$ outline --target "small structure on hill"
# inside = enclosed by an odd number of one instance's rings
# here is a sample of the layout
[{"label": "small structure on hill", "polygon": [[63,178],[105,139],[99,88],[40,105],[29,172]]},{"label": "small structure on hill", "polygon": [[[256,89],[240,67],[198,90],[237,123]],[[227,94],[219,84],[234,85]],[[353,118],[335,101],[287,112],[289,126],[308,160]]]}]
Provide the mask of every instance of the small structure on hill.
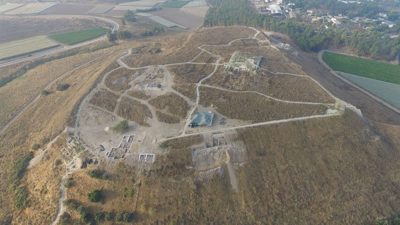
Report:
[{"label": "small structure on hill", "polygon": [[231,56],[229,62],[225,65],[225,69],[232,72],[254,72],[258,70],[263,59],[263,57],[261,56],[251,56],[245,53],[244,53],[237,51]]},{"label": "small structure on hill", "polygon": [[190,125],[189,123],[189,127],[200,127],[205,126],[209,127],[212,126],[213,121],[214,117],[214,113],[210,111],[206,112],[197,112],[193,115]]}]

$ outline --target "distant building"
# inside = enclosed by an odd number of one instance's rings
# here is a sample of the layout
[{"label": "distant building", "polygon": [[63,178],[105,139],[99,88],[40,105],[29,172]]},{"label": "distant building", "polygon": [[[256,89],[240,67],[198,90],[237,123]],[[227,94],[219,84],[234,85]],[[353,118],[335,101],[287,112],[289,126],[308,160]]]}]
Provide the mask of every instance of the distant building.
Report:
[{"label": "distant building", "polygon": [[200,127],[205,126],[209,127],[212,126],[213,121],[214,117],[214,113],[210,111],[206,112],[197,112],[193,115],[190,125],[189,123],[189,127]]},{"label": "distant building", "polygon": [[270,13],[273,15],[282,15],[282,10],[280,6],[275,4],[273,4],[269,6]]}]

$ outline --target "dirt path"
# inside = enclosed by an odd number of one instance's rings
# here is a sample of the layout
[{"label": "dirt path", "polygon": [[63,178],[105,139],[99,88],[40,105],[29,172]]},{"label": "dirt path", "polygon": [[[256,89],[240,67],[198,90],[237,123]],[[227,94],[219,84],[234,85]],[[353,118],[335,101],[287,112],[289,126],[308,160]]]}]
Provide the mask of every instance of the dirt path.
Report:
[{"label": "dirt path", "polygon": [[232,190],[237,191],[238,191],[238,184],[236,175],[230,159],[230,156],[227,150],[225,151],[227,159],[226,162],[228,173],[229,176],[232,189]]},{"label": "dirt path", "polygon": [[202,85],[202,87],[205,87],[218,90],[235,93],[250,93],[259,95],[272,100],[284,103],[290,104],[294,104],[311,105],[328,105],[333,106],[336,104],[331,104],[315,102],[310,102],[294,101],[284,100],[273,97],[256,91],[240,91],[232,90],[220,87],[208,85]]},{"label": "dirt path", "polygon": [[[200,88],[203,82],[207,80],[213,76],[217,71],[219,67],[217,66],[215,66],[214,70],[207,76],[200,80],[196,85],[196,99],[195,104],[192,108],[186,119],[185,125],[183,128],[182,132],[181,136],[182,135],[186,134],[186,130],[190,123],[192,118],[193,113],[195,112],[199,104],[200,100]],[[217,65],[221,61],[221,57],[217,61]]]},{"label": "dirt path", "polygon": [[68,162],[66,162],[66,172],[62,178],[61,180],[60,191],[60,197],[58,205],[58,211],[57,215],[55,219],[52,223],[51,225],[57,225],[59,222],[61,217],[64,213],[66,209],[64,203],[64,202],[67,198],[67,194],[65,184],[66,181],[72,173],[73,174],[76,170],[80,169],[73,166],[75,166],[75,160],[85,151],[81,151],[83,152],[77,154]]},{"label": "dirt path", "polygon": [[272,125],[284,123],[303,121],[313,119],[317,119],[334,117],[341,116],[343,112],[336,112],[338,113],[328,114],[316,115],[286,119],[269,121],[251,124],[232,127],[224,128],[222,129],[205,131],[194,133],[177,136],[169,138],[161,139],[160,139],[159,143],[166,141],[177,139],[181,138],[194,136],[199,135],[214,133],[219,133],[240,129],[256,127],[261,126]]}]

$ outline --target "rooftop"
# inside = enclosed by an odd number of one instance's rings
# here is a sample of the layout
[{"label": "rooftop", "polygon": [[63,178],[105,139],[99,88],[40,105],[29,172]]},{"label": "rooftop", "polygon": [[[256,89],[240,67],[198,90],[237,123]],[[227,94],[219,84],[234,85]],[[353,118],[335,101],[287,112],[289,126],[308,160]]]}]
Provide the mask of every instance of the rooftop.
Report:
[{"label": "rooftop", "polygon": [[213,122],[214,117],[214,113],[210,111],[206,112],[196,112],[193,116],[190,125],[190,127],[205,126],[211,126]]}]

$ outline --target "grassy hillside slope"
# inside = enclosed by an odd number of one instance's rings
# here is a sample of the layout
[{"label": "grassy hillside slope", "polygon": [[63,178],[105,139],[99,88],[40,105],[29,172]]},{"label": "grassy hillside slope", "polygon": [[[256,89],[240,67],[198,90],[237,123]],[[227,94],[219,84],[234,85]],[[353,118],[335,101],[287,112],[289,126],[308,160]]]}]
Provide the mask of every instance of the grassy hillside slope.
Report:
[{"label": "grassy hillside slope", "polygon": [[239,130],[239,139],[243,140],[248,151],[249,161],[236,169],[240,189],[237,193],[231,190],[227,173],[206,182],[197,182],[193,177],[193,172],[188,168],[191,164],[189,143],[171,147],[168,155],[158,159],[159,164],[143,177],[138,205],[138,220],[136,224],[172,224],[208,224],[212,222],[218,224],[374,224],[377,218],[395,214],[400,206],[399,151],[388,139],[373,132],[353,113],[348,112],[343,117],[315,120],[249,129]]}]

